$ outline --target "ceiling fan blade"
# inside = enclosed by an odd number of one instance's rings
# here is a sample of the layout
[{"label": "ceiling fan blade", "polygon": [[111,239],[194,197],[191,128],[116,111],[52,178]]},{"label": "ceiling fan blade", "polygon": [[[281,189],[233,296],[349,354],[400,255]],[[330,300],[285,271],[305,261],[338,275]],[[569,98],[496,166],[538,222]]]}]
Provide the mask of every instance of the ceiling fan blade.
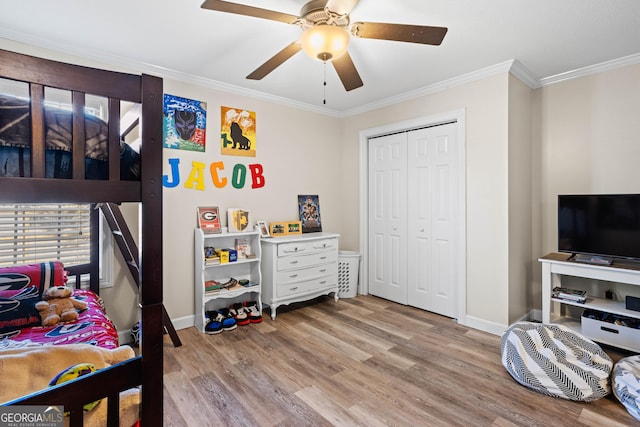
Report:
[{"label": "ceiling fan blade", "polygon": [[260,80],[270,73],[283,63],[302,49],[300,42],[296,41],[287,46],[267,61],[246,77],[247,79]]},{"label": "ceiling fan blade", "polygon": [[359,74],[348,52],[338,58],[331,61],[346,91],[350,91],[364,85]]},{"label": "ceiling fan blade", "polygon": [[357,22],[351,25],[351,31],[354,36],[365,38],[406,42],[434,45],[439,45],[441,44],[448,29],[445,27],[438,27],[384,23],[362,22]]},{"label": "ceiling fan blade", "polygon": [[293,24],[298,20],[297,16],[270,10],[219,0],[206,0],[202,3],[201,8],[230,13],[249,16]]},{"label": "ceiling fan blade", "polygon": [[350,13],[355,7],[359,2],[359,0],[328,0],[325,7],[332,12],[341,15],[346,15]]}]

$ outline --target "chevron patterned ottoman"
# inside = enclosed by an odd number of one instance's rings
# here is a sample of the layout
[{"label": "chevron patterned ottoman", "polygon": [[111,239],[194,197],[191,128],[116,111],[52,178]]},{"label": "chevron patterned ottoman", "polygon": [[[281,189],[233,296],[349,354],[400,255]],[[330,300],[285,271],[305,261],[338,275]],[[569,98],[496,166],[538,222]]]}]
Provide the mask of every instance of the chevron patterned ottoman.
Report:
[{"label": "chevron patterned ottoman", "polygon": [[562,325],[519,322],[509,327],[502,336],[501,343],[502,364],[512,377],[519,383],[534,390],[547,395],[577,401],[591,402],[607,395],[611,392],[609,377],[613,366],[611,358],[594,342]]},{"label": "chevron patterned ottoman", "polygon": [[632,416],[640,421],[640,355],[636,355],[620,359],[616,364],[613,371],[613,388],[614,394]]}]

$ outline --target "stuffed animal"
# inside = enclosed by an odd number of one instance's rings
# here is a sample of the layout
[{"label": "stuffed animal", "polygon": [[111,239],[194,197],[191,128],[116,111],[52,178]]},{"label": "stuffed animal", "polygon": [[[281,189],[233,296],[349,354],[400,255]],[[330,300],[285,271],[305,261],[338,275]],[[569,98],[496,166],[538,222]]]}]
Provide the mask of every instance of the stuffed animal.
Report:
[{"label": "stuffed animal", "polygon": [[65,322],[74,320],[78,318],[78,312],[85,310],[87,306],[86,302],[81,301],[71,297],[73,293],[73,288],[66,286],[55,286],[47,289],[43,295],[44,301],[40,301],[35,304],[35,307],[38,311],[42,320],[42,326],[51,326],[55,325],[59,322]]}]

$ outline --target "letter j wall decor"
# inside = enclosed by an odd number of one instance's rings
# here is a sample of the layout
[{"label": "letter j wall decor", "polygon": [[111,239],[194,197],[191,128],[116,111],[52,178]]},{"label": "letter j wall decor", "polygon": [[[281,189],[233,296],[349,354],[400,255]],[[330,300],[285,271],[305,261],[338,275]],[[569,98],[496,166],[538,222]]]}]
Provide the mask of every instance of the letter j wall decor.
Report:
[{"label": "letter j wall decor", "polygon": [[202,152],[205,152],[206,126],[206,103],[200,101],[183,98],[168,94],[164,94],[164,102],[163,109],[164,113],[163,124],[163,147],[177,149]]}]

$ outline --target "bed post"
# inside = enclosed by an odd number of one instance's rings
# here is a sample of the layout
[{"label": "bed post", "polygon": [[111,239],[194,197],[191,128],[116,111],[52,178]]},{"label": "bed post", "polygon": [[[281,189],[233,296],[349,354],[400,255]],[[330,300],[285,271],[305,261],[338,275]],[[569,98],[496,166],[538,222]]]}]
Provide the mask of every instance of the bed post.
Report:
[{"label": "bed post", "polygon": [[163,352],[162,295],[163,287],[162,236],[163,232],[162,209],[162,130],[163,104],[163,82],[161,78],[142,74],[142,116],[141,120],[142,138],[141,173],[142,229],[141,260],[141,296],[143,337],[141,343],[143,364],[141,413],[144,426],[163,426]]}]

